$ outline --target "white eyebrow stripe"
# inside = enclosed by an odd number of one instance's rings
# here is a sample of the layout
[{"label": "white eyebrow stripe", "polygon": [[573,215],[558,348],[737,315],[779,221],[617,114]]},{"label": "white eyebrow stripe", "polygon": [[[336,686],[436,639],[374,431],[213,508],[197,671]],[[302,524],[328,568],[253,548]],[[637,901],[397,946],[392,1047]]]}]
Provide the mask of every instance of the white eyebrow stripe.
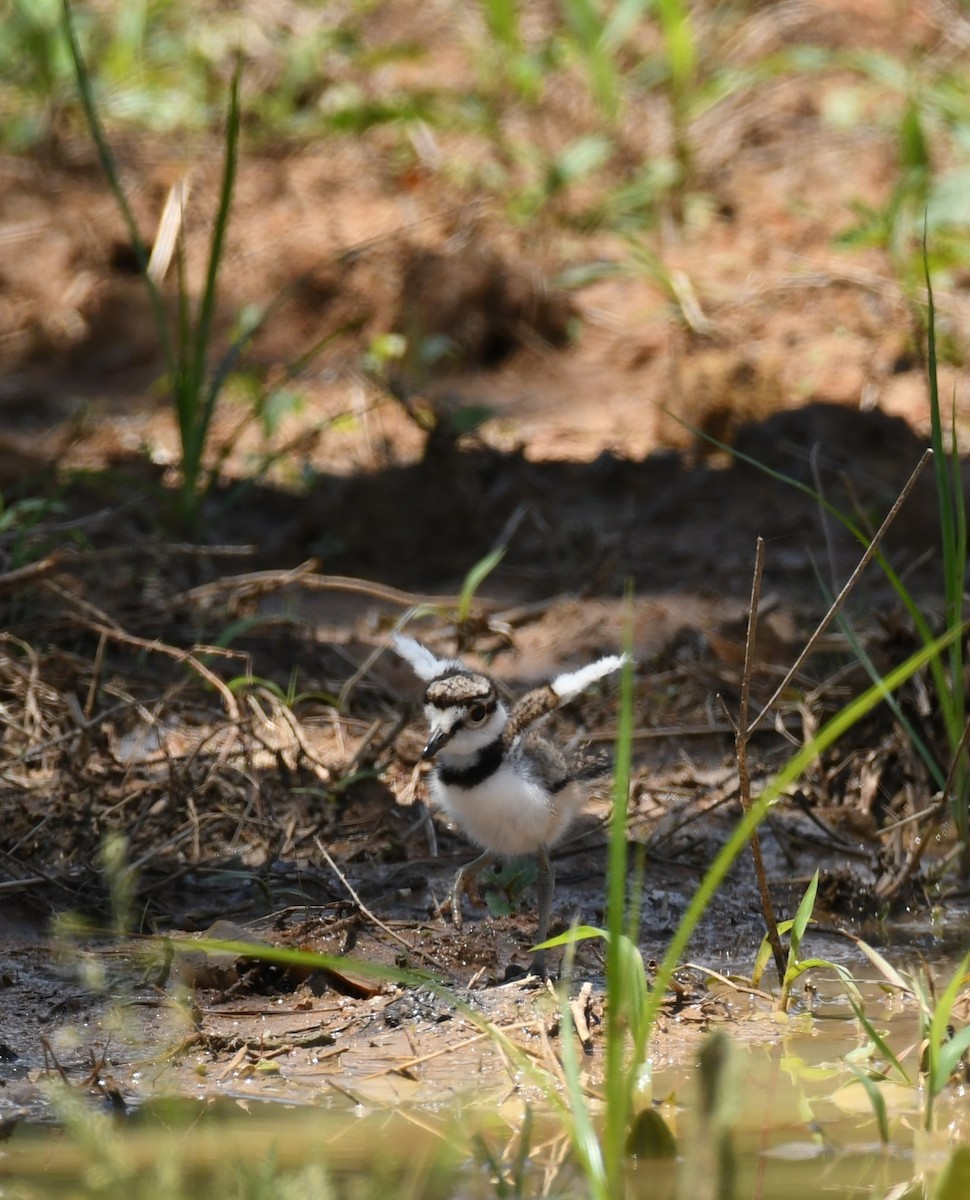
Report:
[{"label": "white eyebrow stripe", "polygon": [[429,725],[438,728],[449,730],[453,729],[465,716],[464,706],[454,705],[445,708],[434,708],[433,715],[429,712]]}]

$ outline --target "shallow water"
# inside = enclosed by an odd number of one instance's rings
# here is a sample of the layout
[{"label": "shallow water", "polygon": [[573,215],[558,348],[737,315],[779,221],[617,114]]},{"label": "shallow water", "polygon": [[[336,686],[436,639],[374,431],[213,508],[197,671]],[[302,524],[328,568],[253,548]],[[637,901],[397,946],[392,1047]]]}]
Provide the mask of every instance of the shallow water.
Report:
[{"label": "shallow water", "polygon": [[[384,1048],[365,1070],[342,1055],[301,1066],[282,1055],[265,1071],[236,1068],[216,1080],[197,1074],[197,1099],[185,1098],[191,1062],[154,1076],[164,1086],[182,1091],[183,1099],[145,1096],[122,1115],[71,1094],[46,1093],[62,1125],[55,1128],[20,1124],[4,1144],[0,1166],[3,1193],[29,1200],[43,1196],[131,1196],[261,1195],[252,1180],[269,1170],[274,1188],[295,1187],[294,1195],[375,1195],[467,1196],[587,1194],[563,1127],[534,1072],[509,1064],[490,1040],[467,1032],[436,1057],[402,1068],[398,1049]],[[956,1146],[970,1144],[970,1113],[964,1084],[951,1084],[937,1101],[933,1134],[923,1131],[927,1093],[917,1081],[919,1032],[915,1006],[871,980],[862,985],[867,1016],[915,1082],[881,1082],[890,1138],[883,1145],[872,1101],[846,1064],[847,1058],[870,1070],[880,1061],[836,980],[817,971],[791,1014],[782,1017],[759,999],[717,984],[712,994],[720,1019],[705,1022],[695,1012],[663,1017],[651,1046],[653,1075],[642,1102],[655,1108],[676,1139],[677,1161],[630,1159],[628,1195],[651,1200],[684,1195],[791,1200],[796,1198],[923,1195]],[[714,1026],[729,1035],[732,1051],[723,1084],[722,1121],[705,1124],[696,1092],[698,1052]],[[603,1064],[603,1038],[594,1035],[592,1055],[583,1059],[591,1108],[596,1119]],[[730,1151],[732,1185],[718,1192],[718,1157],[711,1152],[723,1132]]]}]

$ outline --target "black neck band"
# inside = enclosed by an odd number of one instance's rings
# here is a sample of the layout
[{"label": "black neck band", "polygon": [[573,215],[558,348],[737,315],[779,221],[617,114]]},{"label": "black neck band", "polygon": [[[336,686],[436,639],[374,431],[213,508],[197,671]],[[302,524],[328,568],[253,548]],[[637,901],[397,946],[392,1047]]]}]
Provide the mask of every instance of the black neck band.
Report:
[{"label": "black neck band", "polygon": [[498,770],[502,763],[505,753],[502,737],[499,737],[481,749],[468,766],[456,767],[440,762],[437,766],[438,779],[446,786],[454,786],[465,789],[471,789],[482,783]]}]

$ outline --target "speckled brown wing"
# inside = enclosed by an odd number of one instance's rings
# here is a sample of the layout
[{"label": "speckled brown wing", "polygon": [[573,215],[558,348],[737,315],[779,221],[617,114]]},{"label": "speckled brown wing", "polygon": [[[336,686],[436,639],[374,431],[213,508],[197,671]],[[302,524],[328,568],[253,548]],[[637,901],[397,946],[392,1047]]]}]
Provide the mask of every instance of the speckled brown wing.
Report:
[{"label": "speckled brown wing", "polygon": [[520,734],[555,709],[560,704],[560,698],[550,685],[546,685],[529,692],[518,701],[512,709],[503,733],[504,744],[508,748]]}]

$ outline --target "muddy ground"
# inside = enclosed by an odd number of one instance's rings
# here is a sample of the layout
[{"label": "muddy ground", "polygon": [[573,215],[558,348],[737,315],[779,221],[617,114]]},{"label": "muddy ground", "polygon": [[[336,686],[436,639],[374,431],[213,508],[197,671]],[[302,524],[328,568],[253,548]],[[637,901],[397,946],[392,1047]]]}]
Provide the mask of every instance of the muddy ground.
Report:
[{"label": "muddy ground", "polygon": [[[69,129],[42,155],[0,161],[0,482],[8,519],[0,532],[2,621],[0,1099],[8,1112],[37,1111],[37,1079],[56,1066],[126,1104],[169,1086],[195,1093],[230,1086],[316,1099],[322,1086],[421,1093],[442,1084],[423,1056],[458,1042],[471,1057],[435,1059],[451,1087],[497,1051],[445,1004],[333,974],[143,961],[141,936],[215,931],[434,971],[504,1025],[554,1026],[556,1011],[506,975],[527,962],[534,917],[529,887],[509,884],[511,912],[474,910],[460,935],[436,911],[470,847],[425,809],[417,685],[383,647],[394,623],[420,608],[409,628],[437,648],[488,664],[512,693],[621,646],[629,622],[636,665],[630,848],[647,847],[640,941],[646,959],[660,958],[700,876],[739,813],[734,737],[756,539],[767,545],[751,704],[767,702],[863,550],[806,489],[874,531],[917,466],[928,439],[928,394],[920,323],[886,253],[835,246],[859,203],[884,204],[896,177],[895,145],[876,121],[834,130],[825,114],[852,76],[836,71],[773,81],[698,129],[701,219],[651,235],[680,284],[680,304],[643,274],[602,271],[567,289],[567,272],[590,262],[622,267],[630,252],[621,238],[544,219],[524,230],[432,169],[401,175],[385,129],[327,144],[248,148],[243,156],[220,291],[220,345],[246,304],[271,308],[246,357],[247,386],[264,396],[291,382],[301,401],[269,432],[243,420],[248,393],[240,377],[216,412],[212,444],[220,475],[193,528],[176,519],[177,440],[149,310],[120,220],[87,140]],[[822,870],[820,953],[852,958],[842,931],[863,929],[935,952],[959,935],[959,886],[936,868],[950,851],[951,828],[931,826],[932,848],[914,870],[911,848],[934,789],[907,736],[881,711],[850,732],[793,790],[765,827],[765,852],[778,916],[788,916],[816,867]],[[755,788],[868,679],[842,630],[833,625],[778,700],[750,745]],[[198,279],[217,180],[217,146],[117,139],[136,214],[149,242],[170,185],[192,172],[185,245],[191,279]],[[919,479],[884,542],[888,556],[932,621],[943,616],[936,497],[930,468]],[[764,927],[749,864],[732,871],[690,947],[691,959],[722,972],[749,970]],[[606,794],[591,797],[587,816],[557,856],[556,924],[603,922]],[[904,27],[822,3],[802,6],[814,39],[937,51],[949,34],[931,5]],[[913,627],[879,570],[870,566],[845,610],[879,671],[916,649]],[[958,434],[966,413],[966,278],[952,272],[936,296],[950,347],[940,389],[955,394]],[[617,691],[608,685],[556,716],[555,733],[609,745],[616,731]],[[731,1012],[688,970],[669,1055],[689,1053],[687,1027]],[[458,352],[443,364],[404,360],[373,370],[374,339],[391,331],[418,345],[446,334]],[[904,688],[903,709],[931,745],[942,742],[932,698],[922,683]],[[469,620],[455,622],[464,575],[499,543],[507,552],[476,594]],[[591,1019],[602,1010],[603,952],[592,942],[578,950],[576,976],[594,982]],[[795,7],[761,35],[796,40]],[[903,935],[872,923],[888,913],[911,921]],[[327,345],[291,378],[287,366],[322,340]],[[444,157],[471,152],[454,134]]]}]

